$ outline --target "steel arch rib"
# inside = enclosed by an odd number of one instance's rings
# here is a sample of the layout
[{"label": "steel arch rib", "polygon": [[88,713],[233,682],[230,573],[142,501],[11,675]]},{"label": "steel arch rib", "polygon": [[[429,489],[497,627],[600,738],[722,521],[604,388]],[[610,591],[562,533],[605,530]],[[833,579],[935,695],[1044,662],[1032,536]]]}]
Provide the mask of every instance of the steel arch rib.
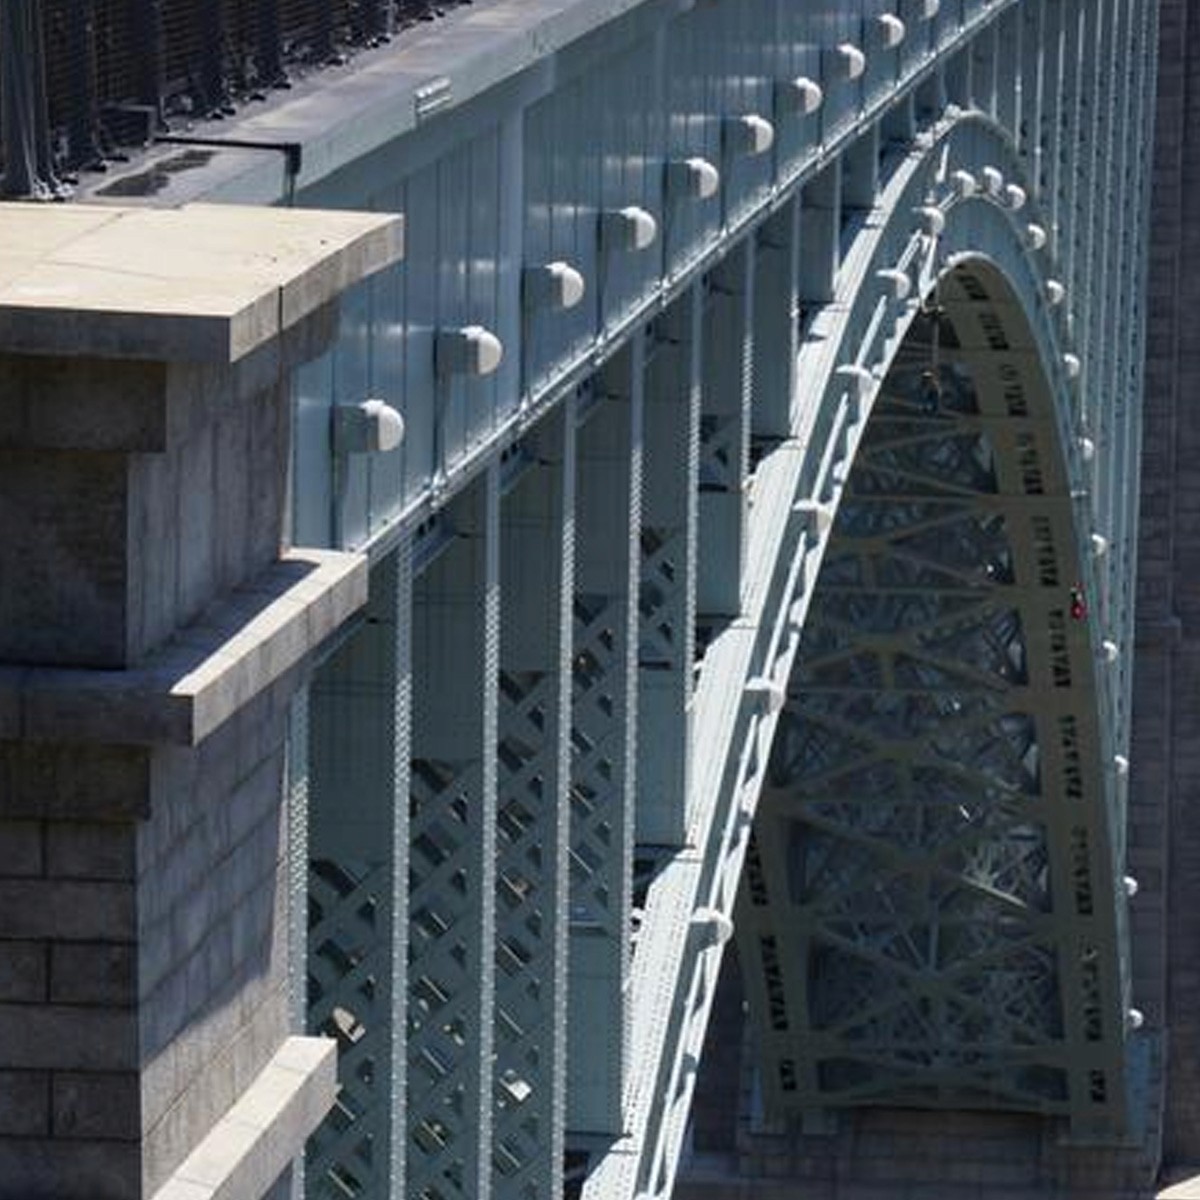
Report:
[{"label": "steel arch rib", "polygon": [[[766,680],[781,688],[790,676],[825,548],[856,452],[890,364],[938,274],[975,258],[1001,272],[1022,303],[1053,398],[1054,417],[1072,491],[1085,486],[1065,327],[1046,296],[1052,264],[1047,252],[1030,248],[1026,225],[1039,219],[1035,200],[1016,211],[1004,193],[963,195],[951,178],[952,171],[993,167],[1034,196],[1003,128],[977,113],[951,110],[936,127],[921,134],[879,192],[874,209],[845,253],[834,300],[816,313],[800,356],[793,433],[758,465],[751,492],[743,607],[740,618],[709,646],[696,684],[691,847],[666,867],[648,897],[632,973],[631,1079],[627,1095],[627,1135],[600,1160],[584,1188],[586,1197],[666,1196],[673,1182],[722,950],[691,917],[707,909],[730,915],[779,714],[751,681]],[[1100,688],[1102,760],[1110,763],[1126,737],[1112,722],[1113,695]],[[1091,595],[1100,586],[1085,546],[1086,529],[1075,520],[1076,557]],[[1123,978],[1105,993],[1109,1014],[1117,1017],[1127,997]],[[1104,772],[1109,828],[1116,822],[1116,784]],[[893,283],[898,270],[913,284],[907,296],[899,297]],[[1115,908],[1114,881],[1106,872],[1098,881]]]}]

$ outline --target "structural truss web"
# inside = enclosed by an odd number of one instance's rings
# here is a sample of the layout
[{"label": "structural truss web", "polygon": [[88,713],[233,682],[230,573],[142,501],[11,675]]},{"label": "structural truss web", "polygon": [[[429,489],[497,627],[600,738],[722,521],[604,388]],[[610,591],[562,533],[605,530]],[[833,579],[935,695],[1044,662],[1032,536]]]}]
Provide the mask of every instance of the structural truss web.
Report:
[{"label": "structural truss web", "polygon": [[847,482],[789,688],[741,901],[743,957],[755,974],[768,1105],[791,1112],[869,1103],[1008,1108],[1068,1114],[1099,1133],[1120,1109],[1120,1030],[1110,1016],[1116,979],[1110,904],[1098,894],[1108,842],[1099,760],[1085,596],[1077,589],[1071,504],[1048,397],[1032,347],[1019,345],[1020,315],[991,301],[1000,280],[962,272],[943,286],[942,304],[919,315],[887,377]]}]

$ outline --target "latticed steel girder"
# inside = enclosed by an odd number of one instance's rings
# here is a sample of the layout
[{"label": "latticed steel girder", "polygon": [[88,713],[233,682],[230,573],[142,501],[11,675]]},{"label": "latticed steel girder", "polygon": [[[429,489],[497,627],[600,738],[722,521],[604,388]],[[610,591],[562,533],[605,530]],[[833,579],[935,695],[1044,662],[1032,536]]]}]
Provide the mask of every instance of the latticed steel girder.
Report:
[{"label": "latticed steel girder", "polygon": [[998,271],[973,263],[950,271],[926,300],[888,370],[848,477],[805,627],[752,841],[739,920],[743,962],[755,974],[768,1107],[801,1112],[863,1104],[1004,1108],[1063,1114],[1089,1135],[1119,1135],[1125,1116],[1124,1030],[1112,847],[1095,673],[1071,494],[1047,382],[1026,322]]}]

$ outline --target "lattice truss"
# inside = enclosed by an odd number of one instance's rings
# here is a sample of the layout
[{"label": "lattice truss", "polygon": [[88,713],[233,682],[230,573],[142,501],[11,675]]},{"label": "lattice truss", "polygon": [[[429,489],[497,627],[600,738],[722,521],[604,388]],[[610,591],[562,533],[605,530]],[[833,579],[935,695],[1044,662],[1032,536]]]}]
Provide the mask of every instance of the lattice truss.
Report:
[{"label": "lattice truss", "polygon": [[554,677],[547,672],[500,673],[500,721],[497,832],[497,892],[494,1169],[501,1182],[501,1195],[531,1200],[553,1194],[552,1180],[545,1178],[543,1149],[551,1135],[553,1084],[551,1077],[553,1021],[548,1018],[555,966],[555,883],[552,824],[557,818],[556,776],[557,732],[554,718]]},{"label": "lattice truss", "polygon": [[388,1167],[379,1148],[387,1145],[381,1123],[387,1120],[390,1079],[385,1047],[373,1032],[390,1024],[390,920],[391,864],[342,862],[316,858],[309,863],[308,908],[308,1023],[311,1030],[334,1038],[338,1044],[340,1091],[329,1115],[309,1140],[306,1165],[310,1195],[344,1198],[362,1196]]},{"label": "lattice truss", "polygon": [[942,363],[929,375],[932,321],[919,320],[886,381],[850,474],[808,620],[747,865],[738,935],[762,1046],[767,1104],[793,1111],[867,1103],[1002,1107],[1061,1113],[1111,1100],[1100,1042],[1118,1033],[1104,1019],[1101,979],[1115,950],[1095,933],[1096,785],[1080,743],[1094,706],[1081,677],[1087,660],[1085,624],[1072,620],[1063,485],[1043,461],[1053,429],[1030,418],[1029,397],[1004,368],[984,405],[966,355],[952,361],[957,340],[950,321],[941,321]]},{"label": "lattice truss", "polygon": [[600,930],[612,937],[624,939],[627,904],[622,902],[624,854],[620,853],[621,827],[625,791],[627,653],[625,603],[622,598],[580,593],[574,600],[574,651],[572,665],[570,912],[571,922]]},{"label": "lattice truss", "polygon": [[408,1021],[409,1153],[410,1173],[420,1181],[420,1200],[445,1200],[470,1193],[472,1163],[467,1159],[475,1119],[479,1034],[476,1017],[478,982],[472,969],[478,938],[478,891],[482,884],[474,868],[475,841],[479,839],[481,770],[478,760],[461,763],[416,758],[412,766],[411,831],[409,874],[409,970]]}]

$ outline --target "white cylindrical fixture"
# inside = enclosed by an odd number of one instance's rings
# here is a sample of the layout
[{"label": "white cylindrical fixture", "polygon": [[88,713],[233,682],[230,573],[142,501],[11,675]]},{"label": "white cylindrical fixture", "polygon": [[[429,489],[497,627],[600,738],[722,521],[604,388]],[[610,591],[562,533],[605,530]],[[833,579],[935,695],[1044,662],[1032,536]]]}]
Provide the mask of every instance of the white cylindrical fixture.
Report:
[{"label": "white cylindrical fixture", "polygon": [[1003,174],[998,168],[989,165],[982,168],[980,173],[985,190],[992,196],[999,196],[1004,182]]},{"label": "white cylindrical fixture", "polygon": [[1104,556],[1107,552],[1109,544],[1107,538],[1098,532],[1092,532],[1090,539],[1091,550],[1094,556],[1098,558]]},{"label": "white cylindrical fixture", "polygon": [[1094,459],[1095,453],[1095,442],[1089,437],[1084,436],[1079,439],[1079,445],[1081,457],[1085,463],[1089,463]]},{"label": "white cylindrical fixture", "polygon": [[1010,183],[1005,186],[1004,191],[1004,195],[1008,203],[1012,210],[1018,211],[1024,207],[1027,201],[1027,194],[1024,188],[1016,184]]},{"label": "white cylindrical fixture", "polygon": [[1129,762],[1128,758],[1122,755],[1115,755],[1113,761],[1115,771],[1118,776],[1123,777],[1127,775],[1129,770]]},{"label": "white cylindrical fixture", "polygon": [[732,153],[739,156],[757,156],[769,150],[774,142],[774,126],[765,118],[756,113],[726,118],[723,127],[726,148]]},{"label": "white cylindrical fixture", "polygon": [[933,237],[939,236],[944,231],[946,220],[945,214],[941,208],[933,205],[925,205],[914,210],[924,226],[926,233]]},{"label": "white cylindrical fixture", "polygon": [[1065,288],[1061,281],[1054,279],[1048,279],[1045,285],[1047,301],[1052,306],[1056,306],[1062,303],[1065,297]]},{"label": "white cylindrical fixture", "polygon": [[851,42],[843,42],[838,45],[834,52],[835,62],[843,78],[850,81],[860,78],[864,73],[866,66],[866,57],[863,51]]},{"label": "white cylindrical fixture", "polygon": [[776,85],[777,103],[781,110],[810,116],[820,108],[824,98],[823,90],[819,83],[806,76],[800,76],[793,79],[778,81]]},{"label": "white cylindrical fixture", "polygon": [[884,47],[892,49],[900,45],[906,36],[906,27],[904,21],[894,13],[886,12],[881,14],[876,18],[879,31],[880,39]]},{"label": "white cylindrical fixture", "polygon": [[1026,238],[1030,247],[1035,250],[1041,250],[1046,245],[1048,238],[1045,228],[1039,224],[1035,223],[1029,223],[1026,227]]},{"label": "white cylindrical fixture", "polygon": [[1138,894],[1139,888],[1139,884],[1137,879],[1131,875],[1124,875],[1122,879],[1122,884],[1127,898],[1132,899]]},{"label": "white cylindrical fixture", "polygon": [[786,687],[772,679],[764,676],[758,676],[748,680],[745,687],[747,693],[760,699],[768,713],[773,714],[780,712],[786,704]]},{"label": "white cylindrical fixture", "polygon": [[604,249],[622,253],[639,252],[651,246],[657,237],[658,228],[655,217],[643,208],[631,205],[619,209],[607,210],[601,214],[601,230]]},{"label": "white cylindrical fixture", "polygon": [[1113,639],[1104,639],[1101,643],[1101,652],[1106,662],[1112,663],[1116,662],[1120,654],[1120,650],[1118,645]]},{"label": "white cylindrical fixture", "polygon": [[503,359],[503,345],[496,335],[482,326],[470,325],[456,329],[438,331],[435,342],[435,354],[438,373],[443,375],[452,374],[480,377],[489,375],[497,369]]},{"label": "white cylindrical fixture", "polygon": [[937,16],[940,10],[940,0],[917,0],[917,13],[920,20],[930,20]]},{"label": "white cylindrical fixture", "polygon": [[728,916],[718,910],[708,907],[701,907],[693,911],[690,924],[705,945],[716,946],[725,944],[732,937],[734,930],[733,922]]},{"label": "white cylindrical fixture", "polygon": [[584,276],[577,270],[562,260],[526,268],[523,277],[524,300],[527,306],[561,310],[573,308],[582,300],[586,290]]},{"label": "white cylindrical fixture", "polygon": [[1132,1007],[1127,1010],[1126,1017],[1126,1025],[1128,1030],[1133,1031],[1139,1030],[1143,1027],[1145,1018],[1141,1010]]},{"label": "white cylindrical fixture", "polygon": [[1068,378],[1072,380],[1077,379],[1081,372],[1081,361],[1078,356],[1071,352],[1067,352],[1062,355],[1062,362],[1064,370]]},{"label": "white cylindrical fixture", "polygon": [[841,364],[836,369],[834,373],[847,379],[853,386],[855,397],[861,399],[868,394],[874,382],[874,377],[869,369],[859,364]]},{"label": "white cylindrical fixture", "polygon": [[696,156],[681,160],[673,160],[667,164],[667,181],[669,193],[673,199],[690,200],[702,200],[710,198],[716,194],[720,185],[720,173],[716,166],[703,157]]},{"label": "white cylindrical fixture", "polygon": [[402,442],[405,430],[404,420],[400,413],[381,399],[373,398],[356,405],[338,405],[334,407],[336,449],[343,453],[383,453],[395,449]]},{"label": "white cylindrical fixture", "polygon": [[911,291],[912,283],[910,276],[904,271],[898,268],[883,268],[876,271],[876,277],[889,286],[896,300],[901,301],[906,300]]},{"label": "white cylindrical fixture", "polygon": [[969,198],[977,192],[978,182],[973,173],[964,169],[957,169],[951,173],[950,180],[956,192],[960,198]]}]

